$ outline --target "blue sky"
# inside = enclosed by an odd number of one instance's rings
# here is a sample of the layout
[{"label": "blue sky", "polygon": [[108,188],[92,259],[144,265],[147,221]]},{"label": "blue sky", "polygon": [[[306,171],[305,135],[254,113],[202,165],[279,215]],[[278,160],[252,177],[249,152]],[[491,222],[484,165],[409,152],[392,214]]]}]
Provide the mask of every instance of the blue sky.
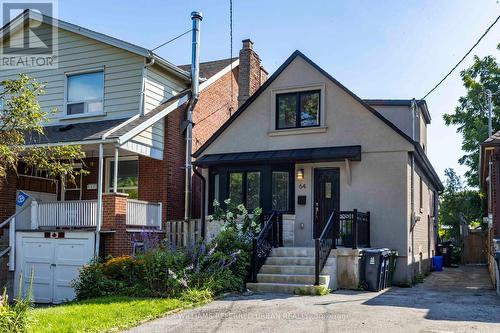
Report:
[{"label": "blue sky", "polygon": [[[361,98],[420,98],[441,79],[475,42],[500,12],[500,4],[495,0],[421,0],[337,1],[233,0],[233,54],[236,55],[244,38],[252,38],[265,67],[272,73],[294,50],[299,49]],[[193,0],[171,1],[149,0],[138,1],[108,0],[59,0],[59,18],[151,49],[191,27],[190,11],[203,11],[201,57],[202,61],[229,57],[229,0]],[[445,168],[453,167],[461,174],[466,170],[456,162],[461,155],[461,141],[456,129],[444,126],[442,115],[453,111],[459,97],[464,94],[458,71],[469,66],[473,60],[471,55],[448,80],[427,99],[433,121],[429,129],[429,156],[441,177]],[[177,64],[190,62],[190,36],[188,35],[158,50],[160,55]],[[493,55],[500,59],[496,46],[500,41],[500,24],[497,24],[474,51],[478,56]]]}]

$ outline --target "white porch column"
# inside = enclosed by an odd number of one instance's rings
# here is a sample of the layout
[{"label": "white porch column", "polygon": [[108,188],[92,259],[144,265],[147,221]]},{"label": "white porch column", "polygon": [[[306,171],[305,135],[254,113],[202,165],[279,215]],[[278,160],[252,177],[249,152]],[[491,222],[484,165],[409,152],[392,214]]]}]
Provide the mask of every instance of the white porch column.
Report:
[{"label": "white porch column", "polygon": [[117,146],[115,147],[114,158],[114,171],[113,192],[116,193],[117,193],[118,180],[118,174],[119,156],[119,147]]},{"label": "white porch column", "polygon": [[103,156],[104,152],[103,151],[103,145],[102,142],[99,146],[98,174],[98,182],[97,187],[98,191],[97,206],[97,218],[96,233],[95,256],[97,257],[99,254],[100,236],[100,232],[102,224],[102,217],[103,197],[102,199],[103,191],[103,161],[104,163]]}]

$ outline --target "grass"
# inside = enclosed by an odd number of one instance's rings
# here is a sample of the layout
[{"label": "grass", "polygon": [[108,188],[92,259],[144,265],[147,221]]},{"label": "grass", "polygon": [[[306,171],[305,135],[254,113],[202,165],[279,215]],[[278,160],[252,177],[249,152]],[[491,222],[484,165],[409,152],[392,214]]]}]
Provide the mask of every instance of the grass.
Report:
[{"label": "grass", "polygon": [[29,332],[39,333],[56,332],[105,332],[122,330],[136,325],[142,322],[160,317],[169,311],[176,309],[192,306],[194,304],[179,299],[143,298],[136,298],[120,296],[111,296],[76,302],[72,302],[57,306],[42,308],[37,308],[32,311],[32,317],[33,323]]}]

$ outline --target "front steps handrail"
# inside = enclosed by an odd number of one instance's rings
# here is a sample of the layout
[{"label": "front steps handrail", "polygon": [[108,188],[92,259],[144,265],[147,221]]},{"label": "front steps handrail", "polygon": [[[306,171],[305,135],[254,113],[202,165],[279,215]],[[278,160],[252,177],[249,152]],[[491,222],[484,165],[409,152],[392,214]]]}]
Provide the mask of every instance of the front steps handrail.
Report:
[{"label": "front steps handrail", "polygon": [[282,214],[274,210],[264,224],[258,236],[252,239],[251,277],[251,282],[257,282],[257,275],[270,253],[272,248],[283,247],[283,233]]},{"label": "front steps handrail", "polygon": [[320,273],[325,265],[331,250],[335,247],[335,240],[336,238],[334,225],[337,220],[338,222],[338,211],[333,210],[330,215],[324,228],[319,238],[315,238],[315,285],[319,285],[320,279]]}]

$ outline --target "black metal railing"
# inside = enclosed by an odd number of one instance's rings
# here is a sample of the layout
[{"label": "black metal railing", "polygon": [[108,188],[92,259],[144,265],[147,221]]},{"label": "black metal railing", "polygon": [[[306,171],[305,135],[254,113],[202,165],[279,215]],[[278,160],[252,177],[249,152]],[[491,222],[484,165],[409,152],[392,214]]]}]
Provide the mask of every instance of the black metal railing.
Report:
[{"label": "black metal railing", "polygon": [[319,276],[321,271],[325,265],[331,250],[338,246],[345,247],[351,247],[354,249],[361,247],[370,247],[370,213],[358,212],[356,209],[352,211],[333,211],[330,215],[319,238],[315,238],[315,285],[319,285]]},{"label": "black metal railing", "polygon": [[264,264],[272,249],[272,248],[283,247],[283,225],[282,214],[276,211],[269,214],[264,214],[264,221],[263,226],[260,232],[252,241],[252,251],[250,279],[253,282],[257,282],[257,275],[259,271]]},{"label": "black metal railing", "polygon": [[330,215],[326,224],[319,238],[315,238],[315,285],[319,285],[319,276],[321,271],[325,265],[331,250],[335,245],[335,229],[334,227],[336,219],[337,221],[338,212],[333,211]]},{"label": "black metal railing", "polygon": [[336,226],[336,246],[347,247],[351,247],[354,249],[361,247],[370,247],[370,212],[360,212],[355,209],[352,211],[339,211],[339,222]]}]

